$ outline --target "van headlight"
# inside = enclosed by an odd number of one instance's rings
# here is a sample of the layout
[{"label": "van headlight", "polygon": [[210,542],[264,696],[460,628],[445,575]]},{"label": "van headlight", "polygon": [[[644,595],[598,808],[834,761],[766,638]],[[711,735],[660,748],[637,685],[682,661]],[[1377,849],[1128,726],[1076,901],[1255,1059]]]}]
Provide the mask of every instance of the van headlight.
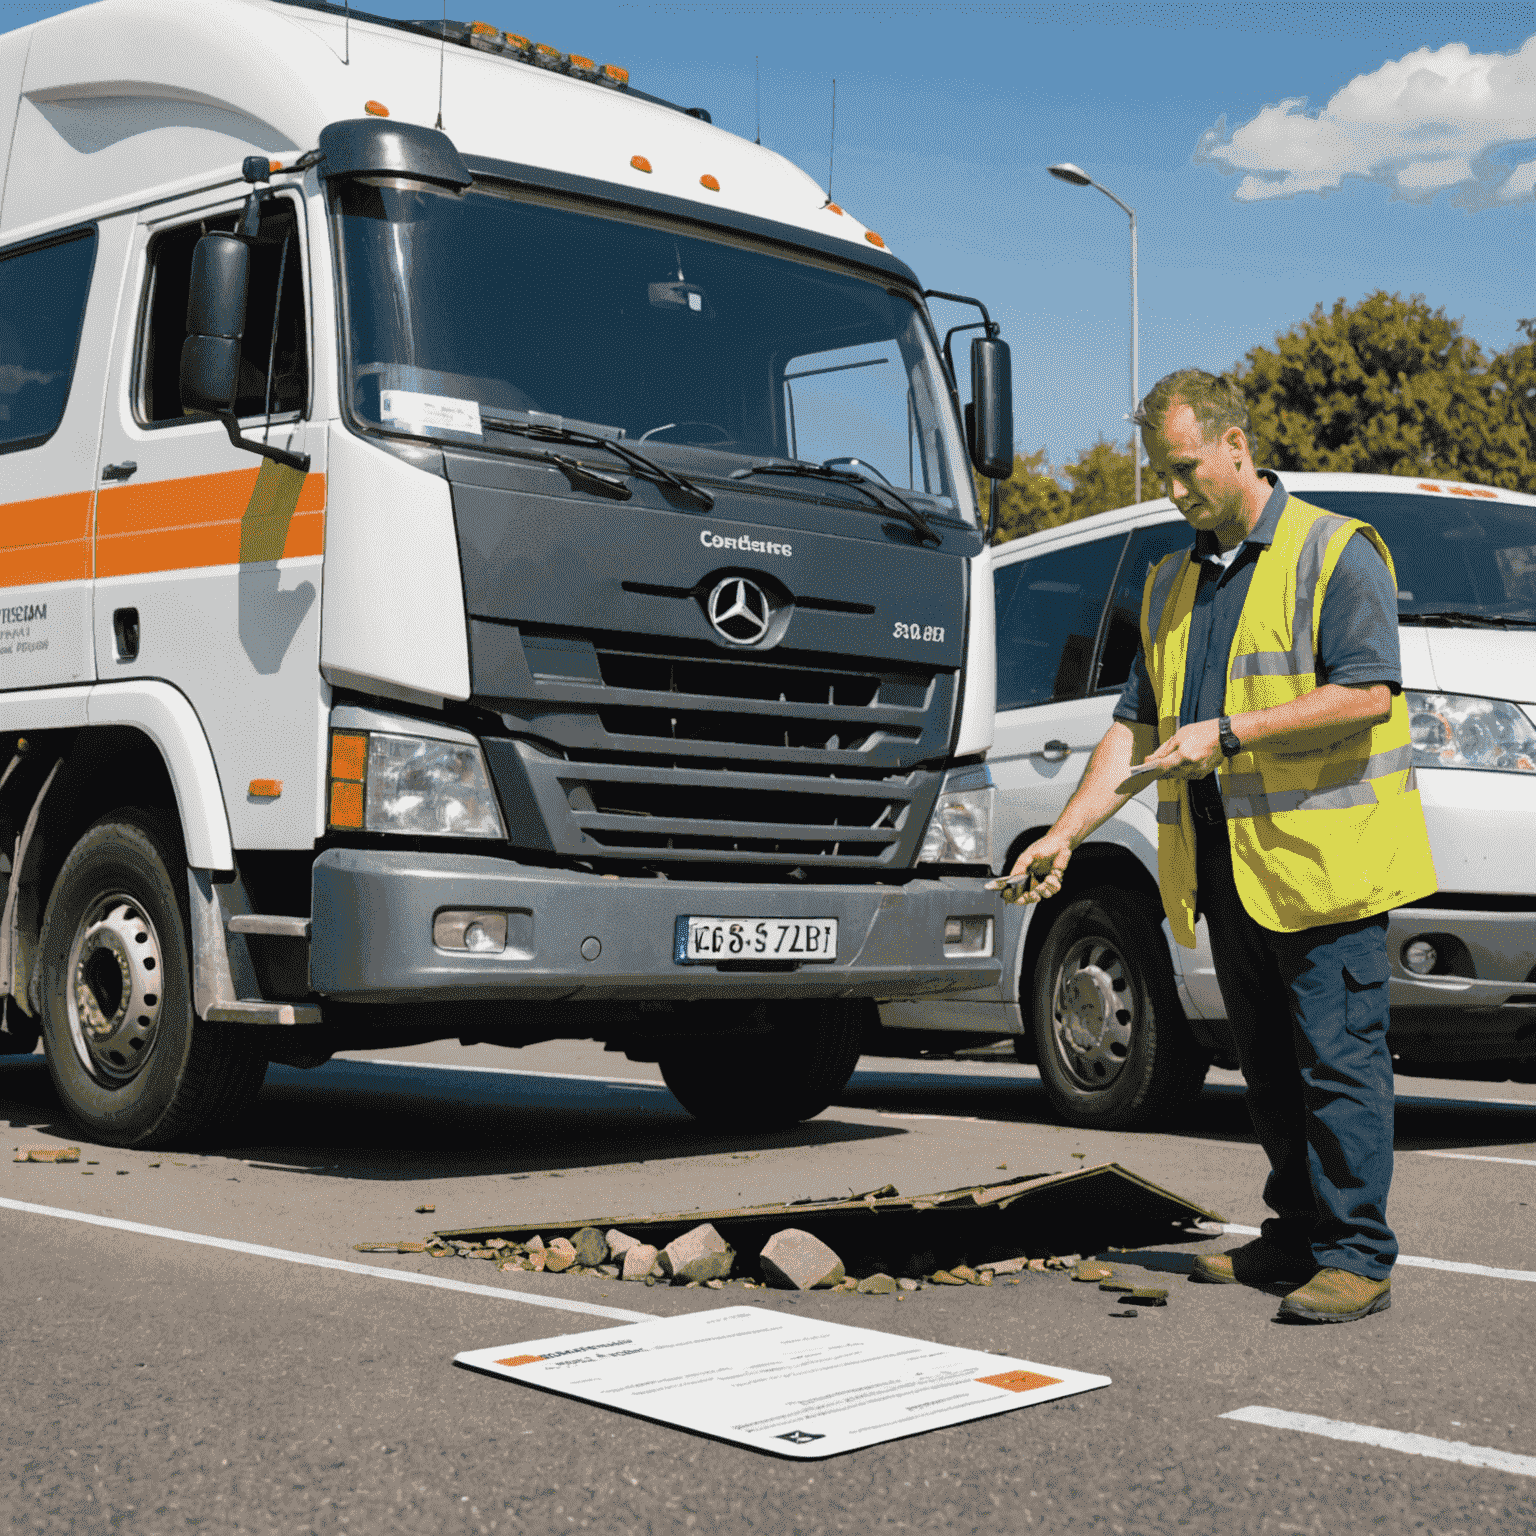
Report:
[{"label": "van headlight", "polygon": [[505,830],[479,745],[382,732],[335,730],[331,735],[328,824],[334,828],[424,836],[506,838]]},{"label": "van headlight", "polygon": [[995,791],[988,770],[969,769],[947,777],[932,815],[918,855],[918,863],[953,863],[990,866],[992,862],[992,832]]},{"label": "van headlight", "polygon": [[1405,690],[1415,766],[1536,774],[1536,727],[1519,707],[1509,702],[1475,697]]}]

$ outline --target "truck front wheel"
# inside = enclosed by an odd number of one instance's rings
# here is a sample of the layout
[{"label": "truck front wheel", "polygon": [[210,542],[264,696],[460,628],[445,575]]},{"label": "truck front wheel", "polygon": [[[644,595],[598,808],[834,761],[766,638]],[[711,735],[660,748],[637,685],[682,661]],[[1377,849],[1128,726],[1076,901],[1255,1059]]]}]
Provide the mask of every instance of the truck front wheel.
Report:
[{"label": "truck front wheel", "polygon": [[64,1106],[86,1135],[106,1144],[152,1148],[170,1146],[233,1116],[259,1089],[267,1063],[232,1027],[198,1021],[192,1006],[185,864],[173,824],[154,813],[124,810],[93,825],[70,852],[50,895],[39,947],[43,1037],[50,1074]]},{"label": "truck front wheel", "polygon": [[659,1065],[667,1086],[692,1116],[713,1130],[757,1131],[786,1128],[817,1115],[836,1099],[851,1076],[860,1056],[866,1012],[859,1004],[838,1001],[803,1003],[781,1001],[756,1005],[755,1032],[694,1037],[670,1045],[660,1054]]},{"label": "truck front wheel", "polygon": [[1112,887],[1089,890],[1062,911],[1045,938],[1034,973],[1032,1026],[1036,1061],[1045,1090],[1061,1118],[1071,1125],[1108,1130],[1130,1129],[1165,1120],[1190,1103],[1200,1090],[1210,1058],[1192,1038],[1178,1002],[1162,931],[1141,898]]}]

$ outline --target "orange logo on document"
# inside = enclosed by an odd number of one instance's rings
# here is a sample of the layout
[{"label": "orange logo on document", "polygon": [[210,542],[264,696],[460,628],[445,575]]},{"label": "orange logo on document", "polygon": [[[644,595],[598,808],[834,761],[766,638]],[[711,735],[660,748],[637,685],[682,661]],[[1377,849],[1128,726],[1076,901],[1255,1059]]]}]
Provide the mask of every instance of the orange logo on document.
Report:
[{"label": "orange logo on document", "polygon": [[524,1354],[497,1360],[495,1364],[505,1367],[515,1367],[543,1361],[546,1357],[538,1355],[532,1355]]},{"label": "orange logo on document", "polygon": [[1027,1371],[1018,1370],[982,1378],[976,1378],[978,1383],[996,1387],[1006,1391],[1021,1393],[1060,1383],[1061,1379]]}]

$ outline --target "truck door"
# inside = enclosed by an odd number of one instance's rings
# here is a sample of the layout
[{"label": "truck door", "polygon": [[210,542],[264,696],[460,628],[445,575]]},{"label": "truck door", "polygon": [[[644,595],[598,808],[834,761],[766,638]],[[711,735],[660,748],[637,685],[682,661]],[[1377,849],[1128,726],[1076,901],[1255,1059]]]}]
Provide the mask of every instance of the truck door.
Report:
[{"label": "truck door", "polygon": [[146,210],[136,228],[125,311],[137,320],[120,328],[111,365],[100,449],[95,554],[94,630],[101,682],[157,678],[179,689],[193,705],[214,751],[236,848],[308,847],[317,829],[322,724],[318,667],[319,590],[324,521],[324,431],[310,421],[312,320],[304,205],[296,194],[280,190],[266,199],[252,261],[237,413],[245,435],[312,456],[308,475],[234,447],[220,421],[184,415],[178,379],[193,250],[203,232],[235,228],[242,202],[227,195]]},{"label": "truck door", "polygon": [[68,227],[40,238],[0,246],[0,690],[89,682],[95,673],[91,623],[91,525],[103,390],[130,219]]}]

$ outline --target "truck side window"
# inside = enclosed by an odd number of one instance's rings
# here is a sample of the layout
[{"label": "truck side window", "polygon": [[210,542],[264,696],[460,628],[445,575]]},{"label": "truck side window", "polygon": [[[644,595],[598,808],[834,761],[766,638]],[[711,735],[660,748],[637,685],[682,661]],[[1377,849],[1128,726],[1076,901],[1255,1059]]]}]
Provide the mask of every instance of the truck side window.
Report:
[{"label": "truck side window", "polygon": [[0,255],[0,452],[22,449],[44,442],[57,429],[63,415],[71,384],[96,248],[95,229],[85,229]]},{"label": "truck side window", "polygon": [[1120,571],[1111,608],[1107,631],[1094,686],[1095,692],[1121,689],[1127,680],[1139,643],[1140,612],[1146,577],[1151,566],[1170,552],[1192,549],[1194,534],[1188,525],[1181,521],[1157,525],[1137,531]]},{"label": "truck side window", "polygon": [[1085,689],[1103,607],[1126,539],[1118,535],[1058,550],[998,571],[995,586],[997,602],[997,709],[1002,710],[1082,696]]},{"label": "truck side window", "polygon": [[[300,253],[302,241],[292,202],[277,197],[264,205],[252,260],[236,413],[241,417],[303,413],[309,399],[305,292]],[[212,230],[234,230],[239,218],[232,214],[188,225],[156,235],[149,246],[149,292],[140,351],[138,415],[145,423],[167,423],[184,416],[179,390],[179,372],[194,247],[202,234]],[[268,394],[269,363],[271,367],[270,401]]]}]

